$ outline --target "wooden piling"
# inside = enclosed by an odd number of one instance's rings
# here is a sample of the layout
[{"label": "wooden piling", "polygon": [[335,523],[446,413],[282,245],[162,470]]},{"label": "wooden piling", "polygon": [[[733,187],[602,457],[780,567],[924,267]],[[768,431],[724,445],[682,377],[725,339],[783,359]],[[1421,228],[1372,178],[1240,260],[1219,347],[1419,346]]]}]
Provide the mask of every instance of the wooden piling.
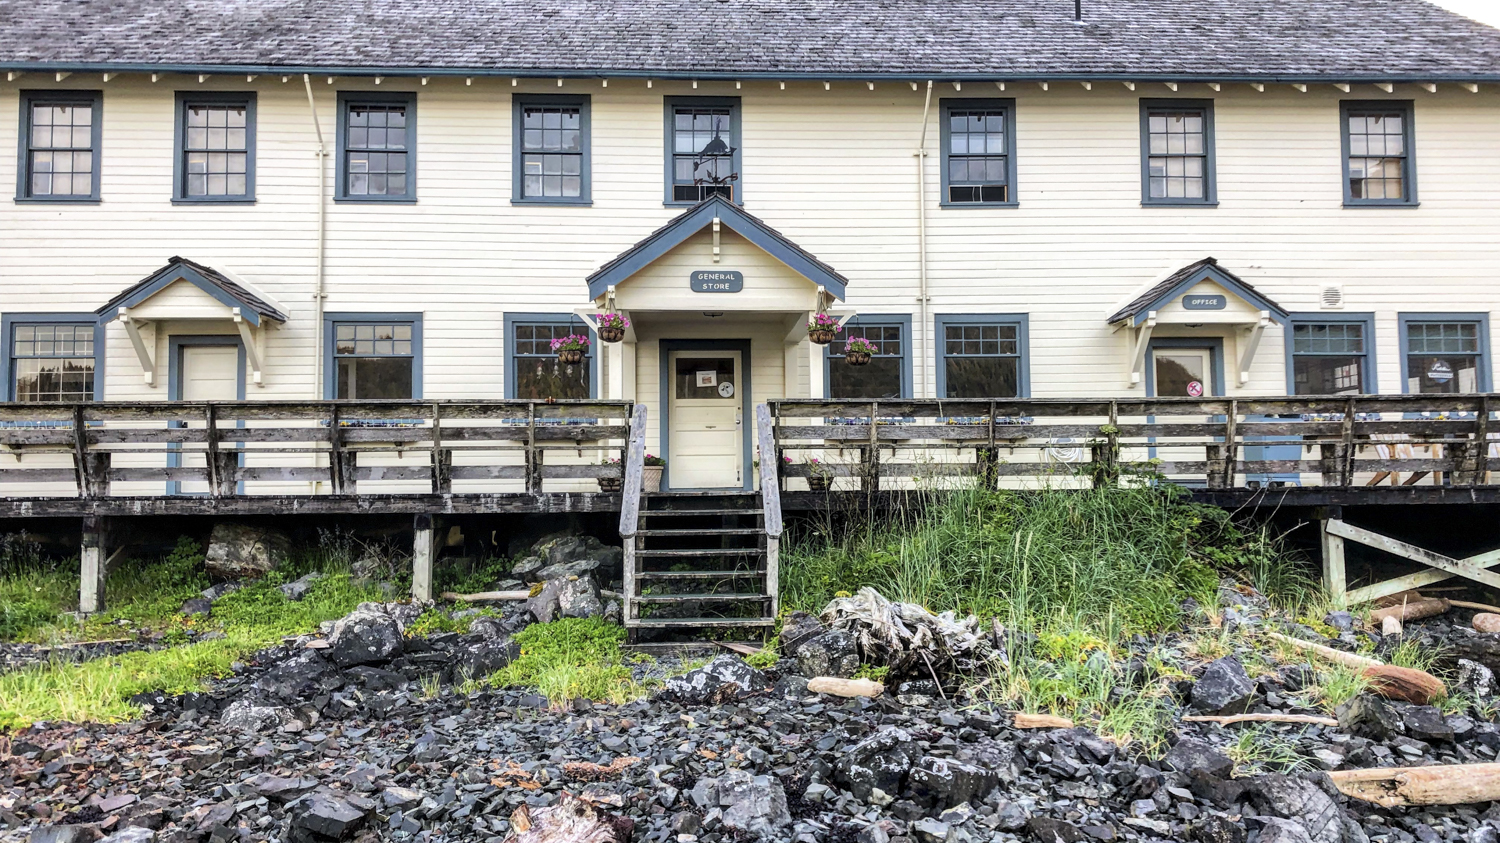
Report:
[{"label": "wooden piling", "polygon": [[414,601],[423,602],[432,600],[433,565],[436,553],[435,538],[435,517],[426,513],[416,515],[414,521],[414,533],[412,583],[411,597]]}]

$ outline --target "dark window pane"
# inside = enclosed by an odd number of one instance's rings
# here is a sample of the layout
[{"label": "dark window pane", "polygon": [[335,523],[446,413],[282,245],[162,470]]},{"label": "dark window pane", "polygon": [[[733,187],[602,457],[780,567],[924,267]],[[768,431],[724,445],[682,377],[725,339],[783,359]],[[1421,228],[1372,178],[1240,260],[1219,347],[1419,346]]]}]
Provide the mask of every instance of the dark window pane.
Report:
[{"label": "dark window pane", "polygon": [[946,371],[946,386],[945,397],[961,398],[1017,397],[1019,393],[1018,358],[994,357],[961,358],[951,357],[945,359]]},{"label": "dark window pane", "polygon": [[831,357],[829,387],[831,399],[897,399],[902,397],[902,361],[900,357],[874,356],[868,364],[861,366],[850,366],[840,357]]},{"label": "dark window pane", "polygon": [[337,397],[343,399],[409,399],[413,397],[413,357],[344,357],[337,360]]},{"label": "dark window pane", "polygon": [[1464,394],[1478,392],[1478,357],[1453,355],[1441,356],[1423,356],[1413,355],[1408,357],[1408,375],[1407,392],[1423,394]]},{"label": "dark window pane", "polygon": [[563,365],[555,355],[545,357],[518,357],[516,365],[517,379],[514,396],[519,399],[585,399],[590,397],[590,366],[592,361],[587,357],[578,365]]},{"label": "dark window pane", "polygon": [[1362,356],[1325,356],[1295,355],[1294,360],[1294,394],[1301,395],[1360,394],[1365,392],[1362,376]]}]

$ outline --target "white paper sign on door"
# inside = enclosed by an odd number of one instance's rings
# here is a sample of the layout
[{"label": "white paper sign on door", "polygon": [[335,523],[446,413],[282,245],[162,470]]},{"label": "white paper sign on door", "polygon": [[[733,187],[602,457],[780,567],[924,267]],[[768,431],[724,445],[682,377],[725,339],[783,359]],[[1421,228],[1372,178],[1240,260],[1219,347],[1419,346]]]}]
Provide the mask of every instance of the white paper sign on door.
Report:
[{"label": "white paper sign on door", "polygon": [[700,388],[711,388],[717,385],[717,370],[701,370],[696,372],[696,386]]}]

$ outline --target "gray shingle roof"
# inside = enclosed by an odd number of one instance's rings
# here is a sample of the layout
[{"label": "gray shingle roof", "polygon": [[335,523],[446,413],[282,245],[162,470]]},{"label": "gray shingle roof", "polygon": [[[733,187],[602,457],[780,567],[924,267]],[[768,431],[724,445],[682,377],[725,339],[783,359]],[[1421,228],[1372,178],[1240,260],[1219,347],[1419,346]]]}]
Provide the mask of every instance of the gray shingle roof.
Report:
[{"label": "gray shingle roof", "polygon": [[221,300],[229,307],[240,306],[262,317],[284,324],[289,318],[273,305],[249,290],[241,284],[215,269],[179,256],[172,256],[166,265],[123,291],[95,311],[99,316],[113,315],[121,305],[134,306],[179,279],[185,278]]},{"label": "gray shingle roof", "polygon": [[1073,21],[1073,0],[387,0],[0,0],[0,68],[139,69],[280,69],[634,75],[821,77],[1044,77],[1271,78],[1381,81],[1391,79],[1500,79],[1500,32],[1420,0],[1083,0],[1084,24]]},{"label": "gray shingle roof", "polygon": [[1198,275],[1205,269],[1213,270],[1209,277],[1242,298],[1282,318],[1290,314],[1278,304],[1266,297],[1238,276],[1222,266],[1212,257],[1206,257],[1179,269],[1145,291],[1106,320],[1110,324],[1136,318],[1145,312],[1162,306],[1184,287],[1202,280]]}]

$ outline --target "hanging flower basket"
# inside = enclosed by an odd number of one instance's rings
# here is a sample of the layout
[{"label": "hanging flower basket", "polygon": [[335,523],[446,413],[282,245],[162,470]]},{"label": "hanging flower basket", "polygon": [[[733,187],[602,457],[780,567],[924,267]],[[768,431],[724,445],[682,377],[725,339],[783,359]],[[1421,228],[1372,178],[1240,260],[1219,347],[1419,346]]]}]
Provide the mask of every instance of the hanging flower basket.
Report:
[{"label": "hanging flower basket", "polygon": [[832,342],[836,334],[842,329],[836,318],[828,314],[818,312],[808,324],[808,333],[811,342],[820,345],[826,345]]},{"label": "hanging flower basket", "polygon": [[622,341],[625,335],[625,330],[631,324],[628,318],[618,313],[606,313],[599,317],[597,333],[600,340],[607,343],[616,343]]},{"label": "hanging flower basket", "polygon": [[863,337],[849,337],[845,343],[845,363],[854,366],[860,366],[868,364],[874,354],[878,353],[873,344]]},{"label": "hanging flower basket", "polygon": [[551,347],[557,354],[560,362],[566,365],[576,365],[581,362],[590,345],[590,341],[586,336],[576,335],[570,335],[565,337],[556,338],[551,341]]}]

